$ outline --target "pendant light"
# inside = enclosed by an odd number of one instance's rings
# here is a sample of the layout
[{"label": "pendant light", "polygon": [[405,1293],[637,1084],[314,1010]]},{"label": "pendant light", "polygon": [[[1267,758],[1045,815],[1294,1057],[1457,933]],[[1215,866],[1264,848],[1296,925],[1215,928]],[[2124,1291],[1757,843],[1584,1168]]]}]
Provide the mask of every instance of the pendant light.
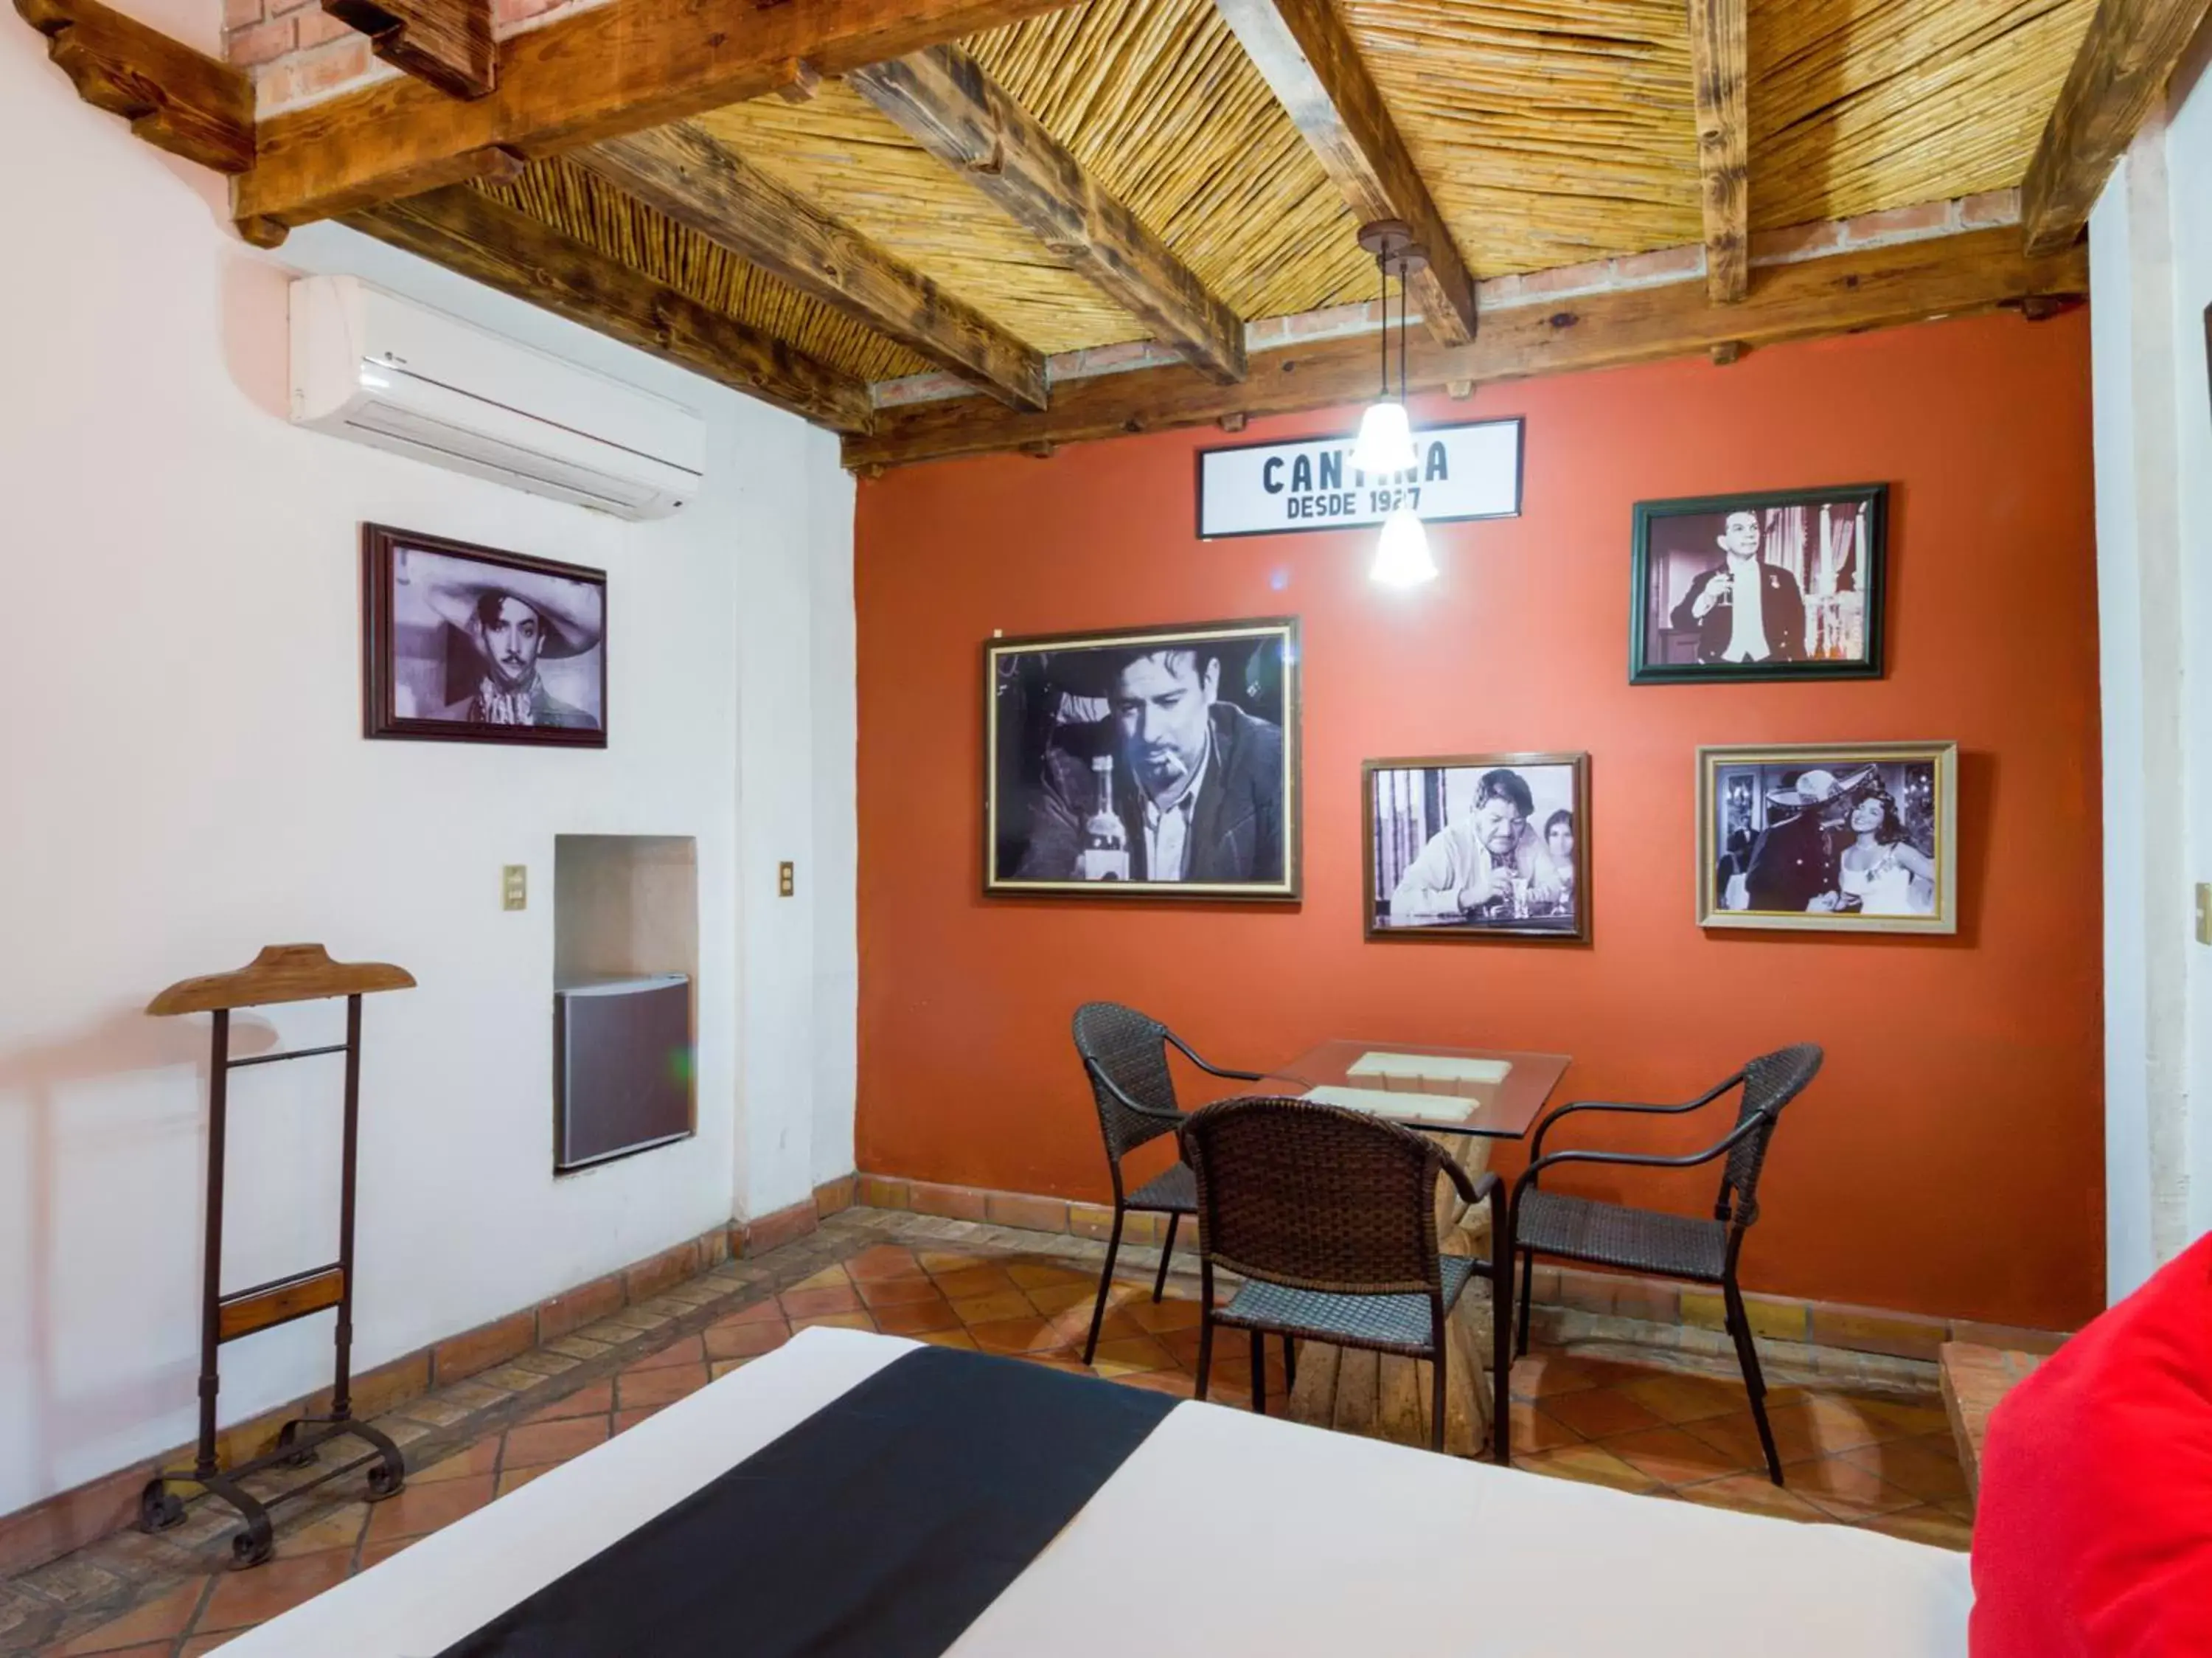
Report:
[{"label": "pendant light", "polygon": [[[1352,463],[1372,485],[1385,485],[1394,475],[1413,472],[1419,464],[1407,408],[1406,338],[1407,325],[1407,276],[1426,266],[1425,253],[1413,241],[1410,228],[1400,220],[1380,220],[1363,225],[1358,238],[1362,247],[1375,255],[1382,287],[1382,382],[1379,399],[1364,411],[1353,450]],[[1421,519],[1409,506],[1400,505],[1386,514],[1370,576],[1378,583],[1407,588],[1433,579],[1437,573]],[[1398,395],[1391,398],[1388,278],[1394,275],[1399,279]]]},{"label": "pendant light", "polygon": [[[1380,220],[1364,225],[1358,235],[1359,246],[1375,255],[1382,291],[1382,383],[1378,399],[1363,415],[1352,456],[1352,465],[1374,480],[1410,469],[1418,464],[1406,407],[1402,344],[1405,309],[1404,276],[1425,264],[1425,257],[1413,247],[1409,227],[1400,220]],[[1395,272],[1401,282],[1401,366],[1399,395],[1393,399],[1390,387],[1390,348],[1388,278]]]},{"label": "pendant light", "polygon": [[1395,587],[1412,587],[1433,579],[1438,572],[1430,549],[1422,521],[1411,509],[1399,506],[1385,516],[1370,576],[1378,583]]}]

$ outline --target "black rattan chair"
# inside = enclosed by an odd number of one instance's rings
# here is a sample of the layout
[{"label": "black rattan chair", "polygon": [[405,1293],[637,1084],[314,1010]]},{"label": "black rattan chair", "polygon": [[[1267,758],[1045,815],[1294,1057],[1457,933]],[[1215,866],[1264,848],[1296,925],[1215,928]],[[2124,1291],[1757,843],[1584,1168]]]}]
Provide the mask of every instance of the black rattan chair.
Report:
[{"label": "black rattan chair", "polygon": [[[1498,1247],[1504,1259],[1519,1250],[1522,1272],[1517,1350],[1527,1352],[1533,1258],[1539,1253],[1722,1287],[1728,1328],[1736,1348],[1753,1417],[1773,1484],[1784,1484],[1782,1467],[1766,1415],[1763,1375],[1738,1283],[1738,1260],[1744,1234],[1758,1217],[1756,1186],[1780,1112],[1816,1076],[1824,1058],[1820,1046],[1804,1043],[1762,1056],[1698,1099],[1675,1106],[1589,1101],[1565,1105],[1542,1119],[1531,1143],[1531,1161],[1515,1186],[1510,1210],[1511,1239]],[[1671,1115],[1697,1110],[1740,1086],[1742,1092],[1735,1128],[1716,1143],[1688,1156],[1665,1156],[1579,1149],[1543,1154],[1544,1137],[1564,1116],[1591,1111]],[[1712,1220],[1646,1210],[1540,1190],[1538,1179],[1546,1171],[1572,1164],[1597,1163],[1657,1167],[1693,1167],[1727,1156]]]},{"label": "black rattan chair", "polygon": [[1197,1212],[1192,1170],[1181,1160],[1133,1192],[1125,1192],[1121,1163],[1131,1151],[1181,1127],[1186,1119],[1178,1105],[1166,1056],[1170,1045],[1209,1075],[1237,1081],[1260,1081],[1256,1074],[1225,1070],[1206,1062],[1163,1024],[1133,1009],[1109,1003],[1091,1003],[1078,1009],[1073,1021],[1073,1039],[1093,1091],[1109,1165],[1114,1196],[1114,1218],[1084,1359],[1088,1364],[1095,1353],[1127,1212],[1165,1213],[1169,1220],[1152,1295],[1156,1301],[1162,1298],[1180,1217]]},{"label": "black rattan chair", "polygon": [[[1342,1108],[1286,1099],[1242,1098],[1208,1106],[1188,1118],[1182,1137],[1197,1184],[1203,1309],[1195,1397],[1206,1398],[1216,1324],[1251,1332],[1253,1408],[1265,1414],[1262,1332],[1317,1340],[1430,1361],[1433,1368],[1432,1448],[1444,1445],[1447,1313],[1478,1272],[1491,1277],[1495,1300],[1494,1377],[1498,1413],[1506,1411],[1510,1257],[1499,1251],[1492,1262],[1439,1253],[1435,1181],[1445,1173],[1466,1202],[1497,1201],[1503,1186],[1495,1173],[1473,1179],[1431,1140],[1401,1126]],[[1216,1265],[1241,1275],[1244,1283],[1224,1307],[1213,1306]]]}]

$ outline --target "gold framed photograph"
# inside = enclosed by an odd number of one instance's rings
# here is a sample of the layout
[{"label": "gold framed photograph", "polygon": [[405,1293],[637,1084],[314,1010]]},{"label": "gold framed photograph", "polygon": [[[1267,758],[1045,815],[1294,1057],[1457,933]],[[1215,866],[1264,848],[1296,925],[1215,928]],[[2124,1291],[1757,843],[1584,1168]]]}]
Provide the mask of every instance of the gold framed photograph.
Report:
[{"label": "gold framed photograph", "polygon": [[1271,619],[988,641],[985,645],[985,893],[994,895],[1107,896],[1294,901],[1300,896],[1298,631],[1297,619]]},{"label": "gold framed photograph", "polygon": [[1951,934],[1958,930],[1957,830],[1957,745],[1954,742],[1882,743],[1700,747],[1697,756],[1698,847],[1697,918],[1706,928]]},{"label": "gold framed photograph", "polygon": [[1370,938],[1514,938],[1587,943],[1589,940],[1589,757],[1583,753],[1523,753],[1369,760],[1363,764],[1366,936]]}]

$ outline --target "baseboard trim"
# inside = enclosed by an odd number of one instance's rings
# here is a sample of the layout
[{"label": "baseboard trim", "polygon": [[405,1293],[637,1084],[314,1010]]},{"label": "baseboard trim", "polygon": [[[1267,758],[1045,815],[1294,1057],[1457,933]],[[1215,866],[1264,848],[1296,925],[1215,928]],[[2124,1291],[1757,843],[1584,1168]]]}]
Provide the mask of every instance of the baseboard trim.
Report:
[{"label": "baseboard trim", "polygon": [[[2066,1333],[1810,1300],[1747,1293],[1744,1298],[1754,1333],[1763,1340],[1933,1364],[1946,1341],[2039,1353],[2055,1350]],[[1057,1198],[943,1184],[864,1172],[858,1176],[857,1201],[866,1206],[1103,1239],[1112,1228],[1111,1207]],[[1726,1329],[1721,1292],[1653,1278],[1539,1263],[1532,1282],[1532,1305],[1658,1326],[1717,1332]],[[1152,1246],[1160,1240],[1164,1224],[1158,1216],[1132,1213],[1124,1220],[1123,1241]]]},{"label": "baseboard trim", "polygon": [[[808,1199],[757,1219],[736,1220],[496,1320],[426,1345],[357,1375],[351,1384],[354,1412],[363,1419],[381,1414],[433,1389],[507,1362],[538,1346],[657,1295],[735,1256],[758,1254],[815,1231],[822,1218],[853,1205],[857,1179],[849,1175],[820,1185]],[[121,1528],[137,1524],[139,1494],[149,1478],[162,1468],[189,1466],[195,1448],[184,1445],[0,1516],[0,1577],[30,1570]],[[328,1388],[226,1427],[218,1438],[222,1464],[233,1466],[270,1448],[284,1421],[328,1411]]]}]

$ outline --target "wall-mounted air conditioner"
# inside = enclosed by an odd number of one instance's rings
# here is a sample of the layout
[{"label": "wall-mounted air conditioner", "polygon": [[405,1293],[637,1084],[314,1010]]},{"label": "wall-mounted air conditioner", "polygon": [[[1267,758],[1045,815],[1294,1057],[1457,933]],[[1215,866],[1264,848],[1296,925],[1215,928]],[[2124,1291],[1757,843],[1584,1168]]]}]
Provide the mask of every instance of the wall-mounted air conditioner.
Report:
[{"label": "wall-mounted air conditioner", "polygon": [[295,280],[290,290],[292,417],[295,423],[629,520],[667,516],[696,494],[705,466],[705,423],[690,409],[344,277],[317,276]]}]

